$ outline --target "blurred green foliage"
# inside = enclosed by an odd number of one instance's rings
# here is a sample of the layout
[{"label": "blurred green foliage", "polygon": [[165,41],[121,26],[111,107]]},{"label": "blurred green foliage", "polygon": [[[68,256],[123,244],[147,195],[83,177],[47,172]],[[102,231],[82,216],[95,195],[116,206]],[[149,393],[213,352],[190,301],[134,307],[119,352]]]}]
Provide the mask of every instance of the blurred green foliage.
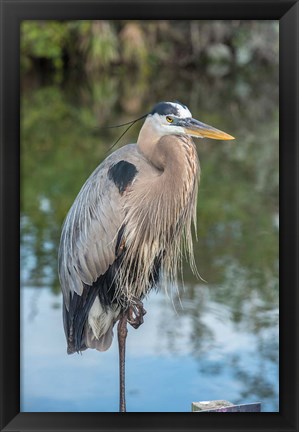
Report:
[{"label": "blurred green foliage", "polygon": [[269,21],[265,33],[265,21],[172,21],[163,20],[153,21],[86,21],[23,21],[21,28],[21,66],[23,72],[33,70],[39,63],[55,71],[57,80],[62,80],[63,71],[69,70],[90,73],[111,68],[116,66],[120,68],[128,66],[145,74],[153,75],[163,67],[194,69],[200,66],[213,76],[223,76],[231,72],[236,68],[252,67],[256,61],[268,64],[278,63],[278,22]]}]

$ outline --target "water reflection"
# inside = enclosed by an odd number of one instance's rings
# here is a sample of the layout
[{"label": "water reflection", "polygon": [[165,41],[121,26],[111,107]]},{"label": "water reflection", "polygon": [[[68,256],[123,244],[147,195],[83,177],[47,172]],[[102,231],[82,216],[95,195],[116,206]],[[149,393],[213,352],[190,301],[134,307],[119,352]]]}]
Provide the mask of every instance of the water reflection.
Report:
[{"label": "water reflection", "polygon": [[[227,399],[236,403],[262,401],[265,412],[278,410],[277,399],[278,390],[277,369],[277,327],[273,326],[253,333],[244,325],[235,324],[232,320],[233,309],[211,300],[211,290],[199,285],[196,289],[202,307],[196,311],[193,302],[182,299],[183,309],[175,310],[162,294],[153,294],[144,305],[148,311],[144,325],[137,331],[129,329],[127,360],[128,407],[130,411],[190,411],[190,402],[208,399]],[[60,302],[61,298],[46,288],[24,288],[22,292],[22,371],[21,411],[116,411],[118,398],[118,373],[117,344],[115,339],[110,350],[104,353],[89,350],[80,355],[67,356],[61,320]],[[278,310],[272,310],[268,318],[276,322]]]},{"label": "water reflection", "polygon": [[[102,74],[81,82],[69,80],[63,85],[36,82],[25,85],[22,92],[21,157],[21,223],[22,331],[22,411],[117,411],[117,362],[116,343],[107,353],[101,354],[89,351],[82,356],[66,356],[61,320],[59,288],[56,267],[56,257],[62,222],[73,200],[87,177],[106,155],[110,145],[118,138],[119,130],[98,130],[93,127],[124,122],[140,115],[159,100],[178,99],[187,104],[196,118],[236,136],[236,142],[217,143],[204,140],[197,143],[202,172],[198,206],[198,241],[195,251],[200,274],[207,283],[198,284],[187,265],[185,269],[185,288],[181,293],[182,310],[178,298],[169,299],[161,294],[153,294],[148,301],[145,324],[137,331],[130,331],[128,353],[128,407],[135,411],[189,411],[191,402],[196,400],[227,399],[237,403],[262,401],[264,410],[278,410],[278,86],[277,69],[257,64],[254,69],[219,79],[189,74],[170,76],[169,71],[163,72],[149,95],[147,79],[129,75],[121,81],[119,76]],[[138,126],[128,132],[123,143],[136,141]],[[175,96],[172,82],[177,83]]]}]

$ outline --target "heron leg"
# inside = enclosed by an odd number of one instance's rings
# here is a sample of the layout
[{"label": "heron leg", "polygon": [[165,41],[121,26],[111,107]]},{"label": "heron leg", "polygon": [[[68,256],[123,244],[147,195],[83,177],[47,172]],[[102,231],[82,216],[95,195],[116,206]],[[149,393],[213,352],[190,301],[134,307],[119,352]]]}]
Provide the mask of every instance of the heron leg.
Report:
[{"label": "heron leg", "polygon": [[120,399],[119,412],[126,412],[125,389],[125,355],[126,339],[128,331],[127,328],[127,311],[123,311],[121,314],[118,325],[118,334],[119,356],[119,360],[120,382]]},{"label": "heron leg", "polygon": [[130,305],[128,308],[127,315],[128,313],[128,320],[127,318],[128,323],[136,329],[144,322],[143,317],[146,313],[146,310],[144,309],[142,301],[138,299],[135,299]]}]

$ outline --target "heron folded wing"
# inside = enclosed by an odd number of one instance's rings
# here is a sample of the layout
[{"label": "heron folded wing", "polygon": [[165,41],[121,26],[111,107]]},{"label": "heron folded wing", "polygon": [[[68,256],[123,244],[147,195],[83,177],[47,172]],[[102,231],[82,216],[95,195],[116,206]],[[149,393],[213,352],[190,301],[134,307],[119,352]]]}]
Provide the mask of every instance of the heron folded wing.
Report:
[{"label": "heron folded wing", "polygon": [[[115,246],[118,230],[122,224],[123,212],[121,200],[122,198],[113,182],[108,178],[106,165],[99,167],[91,176],[82,188],[68,214],[64,224],[61,239],[59,254],[59,273],[64,299],[68,310],[70,298],[74,293],[82,296],[83,283],[90,286],[103,274],[104,274],[115,259]],[[101,170],[106,171],[106,176],[101,175]],[[110,203],[111,203],[113,201],[113,209]]]},{"label": "heron folded wing", "polygon": [[[108,349],[112,340],[112,329],[119,313],[118,306],[115,302],[115,276],[121,263],[121,248],[116,252],[116,245],[120,238],[119,232],[123,225],[128,181],[132,182],[132,176],[127,176],[120,185],[120,170],[113,176],[108,174],[110,168],[116,165],[126,157],[133,158],[133,163],[137,163],[141,157],[138,153],[135,145],[129,145],[119,150],[109,157],[93,172],[80,191],[64,222],[59,251],[59,275],[62,288],[64,303],[64,323],[69,353],[83,350],[87,347],[94,347],[99,350]],[[91,311],[98,299],[101,305],[93,315]],[[123,163],[117,167],[122,168],[132,165]],[[135,168],[134,173],[139,172]]]}]

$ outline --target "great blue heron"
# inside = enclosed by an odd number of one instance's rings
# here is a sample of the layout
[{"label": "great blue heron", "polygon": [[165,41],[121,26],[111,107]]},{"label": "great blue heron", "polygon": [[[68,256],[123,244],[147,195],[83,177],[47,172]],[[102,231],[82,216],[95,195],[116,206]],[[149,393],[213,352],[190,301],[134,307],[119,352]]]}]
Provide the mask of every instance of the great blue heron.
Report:
[{"label": "great blue heron", "polygon": [[194,263],[191,229],[192,219],[196,228],[196,208],[199,165],[195,146],[191,137],[230,140],[234,137],[194,119],[186,106],[177,102],[159,102],[148,114],[138,136],[137,144],[129,144],[115,151],[100,164],[86,181],[70,209],[63,226],[59,251],[59,273],[63,296],[63,314],[68,353],[80,352],[88,348],[106,351],[112,343],[114,324],[119,320],[118,329],[120,372],[120,412],[126,411],[125,396],[125,345],[127,333],[127,322],[137,329],[143,322],[144,309],[142,299],[162,279],[175,282],[182,249],[186,251],[192,267]]}]

